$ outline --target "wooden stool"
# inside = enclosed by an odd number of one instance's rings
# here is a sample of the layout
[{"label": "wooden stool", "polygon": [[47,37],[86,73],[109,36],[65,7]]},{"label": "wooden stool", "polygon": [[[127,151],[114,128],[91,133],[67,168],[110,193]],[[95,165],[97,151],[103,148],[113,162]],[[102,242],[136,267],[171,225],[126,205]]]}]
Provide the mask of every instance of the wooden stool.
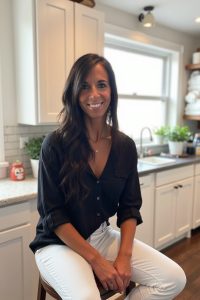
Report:
[{"label": "wooden stool", "polygon": [[[47,293],[53,297],[53,298],[58,300],[62,300],[60,297],[52,287],[41,278],[41,276],[39,276],[39,280],[38,291],[37,300],[45,300],[46,298],[46,293]],[[104,289],[100,282],[97,278],[95,278],[96,280],[97,285],[100,292],[101,299],[104,300],[105,300],[116,294],[117,294],[117,292],[112,290],[108,291]],[[134,282],[130,282],[130,283],[126,290],[125,295],[127,296],[130,292],[135,286],[135,284]]]}]

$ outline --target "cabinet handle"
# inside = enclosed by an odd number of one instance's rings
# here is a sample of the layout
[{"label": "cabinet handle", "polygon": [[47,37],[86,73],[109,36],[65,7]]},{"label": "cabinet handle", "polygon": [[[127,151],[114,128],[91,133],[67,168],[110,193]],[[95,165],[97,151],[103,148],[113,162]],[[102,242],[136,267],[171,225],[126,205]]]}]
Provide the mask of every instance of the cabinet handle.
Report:
[{"label": "cabinet handle", "polygon": [[174,189],[178,189],[180,187],[178,186],[174,186]]},{"label": "cabinet handle", "polygon": [[140,183],[140,186],[143,186],[144,184],[145,183]]},{"label": "cabinet handle", "polygon": [[180,185],[179,183],[178,187],[182,188],[183,186],[184,185]]}]

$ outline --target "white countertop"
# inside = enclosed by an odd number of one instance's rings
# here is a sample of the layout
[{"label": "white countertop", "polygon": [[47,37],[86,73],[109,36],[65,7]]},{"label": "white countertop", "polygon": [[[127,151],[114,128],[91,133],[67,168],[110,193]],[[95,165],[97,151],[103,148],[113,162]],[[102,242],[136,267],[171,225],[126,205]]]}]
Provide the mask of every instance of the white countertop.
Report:
[{"label": "white countertop", "polygon": [[[9,178],[3,179],[0,180],[0,207],[6,206],[12,204],[28,200],[35,199],[36,199],[37,195],[37,179],[30,177],[28,177],[24,179],[26,180],[20,181],[14,181]],[[142,163],[138,164],[138,168],[139,176],[141,176],[149,174],[154,172],[158,172],[190,164],[199,163],[200,163],[200,156],[191,156],[187,158],[178,159],[177,158],[175,163],[167,166],[158,167],[145,164]]]},{"label": "white countertop", "polygon": [[37,182],[36,178],[28,177],[24,179],[26,180],[18,181],[14,181],[8,178],[0,180],[0,207],[30,199],[35,199],[37,194]]}]

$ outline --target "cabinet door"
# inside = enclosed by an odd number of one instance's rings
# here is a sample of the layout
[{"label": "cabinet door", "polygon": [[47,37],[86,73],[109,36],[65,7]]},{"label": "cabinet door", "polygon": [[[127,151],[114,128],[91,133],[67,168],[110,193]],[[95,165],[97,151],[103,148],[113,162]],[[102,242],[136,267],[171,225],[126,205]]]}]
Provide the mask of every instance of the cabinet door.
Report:
[{"label": "cabinet door", "polygon": [[153,246],[154,226],[154,179],[153,175],[150,175],[146,176],[140,177],[140,183],[142,198],[143,202],[142,203],[141,212],[140,210],[143,219],[143,223],[137,226],[136,230],[136,234],[135,237],[140,240],[151,246]]},{"label": "cabinet door", "polygon": [[200,175],[196,176],[195,177],[195,182],[194,193],[194,197],[193,214],[193,229],[199,226],[200,226]]},{"label": "cabinet door", "polygon": [[176,207],[176,237],[178,237],[185,233],[190,231],[191,227],[192,218],[192,214],[193,194],[193,178],[189,178],[178,183]]},{"label": "cabinet door", "polygon": [[37,23],[37,31],[38,71],[38,123],[47,123],[56,122],[58,113],[60,112],[62,106],[61,99],[65,81],[73,63],[74,59],[74,9],[72,1],[60,0],[38,0],[36,9]]},{"label": "cabinet door", "polygon": [[75,57],[76,59],[82,55],[88,53],[97,53],[101,55],[103,54],[104,40],[104,14],[96,10],[76,3],[75,6]]},{"label": "cabinet door", "polygon": [[158,248],[168,242],[175,238],[175,217],[176,201],[176,197],[177,191],[174,187],[174,183],[169,185],[165,185],[161,187],[156,188],[155,210],[155,242],[154,244],[156,248]]},{"label": "cabinet door", "polygon": [[13,299],[18,300],[22,300],[30,299],[30,273],[28,267],[29,263],[30,251],[28,246],[30,237],[30,224],[29,224],[8,230],[0,232],[0,256],[1,260],[0,275],[0,298],[3,300],[9,300]]}]

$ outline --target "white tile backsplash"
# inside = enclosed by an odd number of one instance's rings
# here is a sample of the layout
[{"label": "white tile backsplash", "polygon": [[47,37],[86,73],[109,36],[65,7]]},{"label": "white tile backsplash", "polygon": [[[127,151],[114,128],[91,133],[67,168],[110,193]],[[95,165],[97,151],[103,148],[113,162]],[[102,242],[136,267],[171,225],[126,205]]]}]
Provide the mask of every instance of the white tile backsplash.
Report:
[{"label": "white tile backsplash", "polygon": [[20,149],[20,144],[19,140],[21,136],[27,137],[41,136],[46,134],[56,129],[58,127],[53,125],[45,126],[47,125],[37,126],[33,126],[20,125],[16,126],[6,126],[4,127],[5,149],[5,160],[9,162],[10,164],[16,161],[16,160],[20,160],[24,165],[26,175],[32,174],[29,157],[27,155],[25,151],[25,149]]}]

